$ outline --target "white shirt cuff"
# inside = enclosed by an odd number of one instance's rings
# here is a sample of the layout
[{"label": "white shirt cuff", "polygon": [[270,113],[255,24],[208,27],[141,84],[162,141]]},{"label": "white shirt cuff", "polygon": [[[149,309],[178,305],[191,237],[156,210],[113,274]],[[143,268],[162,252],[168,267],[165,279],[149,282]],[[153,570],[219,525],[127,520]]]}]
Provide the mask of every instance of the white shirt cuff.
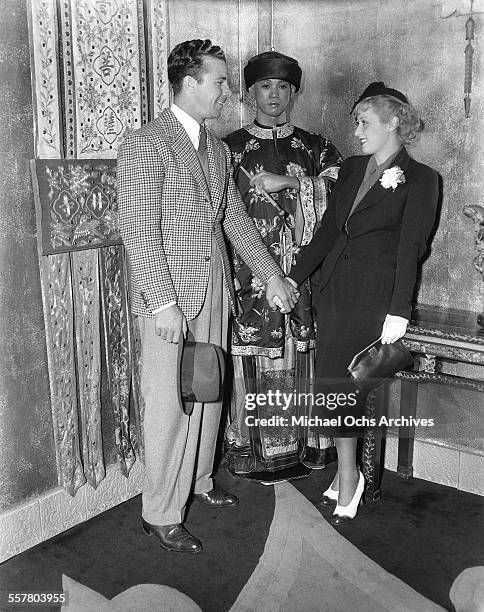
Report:
[{"label": "white shirt cuff", "polygon": [[171,306],[176,305],[176,301],[172,301],[156,309],[152,310],[152,314],[157,314],[161,312]]}]

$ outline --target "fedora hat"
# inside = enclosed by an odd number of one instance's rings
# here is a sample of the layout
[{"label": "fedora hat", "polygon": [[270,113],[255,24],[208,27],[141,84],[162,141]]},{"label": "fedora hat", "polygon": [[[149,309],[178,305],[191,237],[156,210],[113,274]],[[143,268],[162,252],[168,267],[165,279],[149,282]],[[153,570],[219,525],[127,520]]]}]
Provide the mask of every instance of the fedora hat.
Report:
[{"label": "fedora hat", "polygon": [[193,402],[215,402],[221,399],[225,372],[225,355],[223,349],[215,344],[195,341],[191,335],[184,341],[178,341],[178,389],[179,399],[185,413],[189,416],[193,409]]}]

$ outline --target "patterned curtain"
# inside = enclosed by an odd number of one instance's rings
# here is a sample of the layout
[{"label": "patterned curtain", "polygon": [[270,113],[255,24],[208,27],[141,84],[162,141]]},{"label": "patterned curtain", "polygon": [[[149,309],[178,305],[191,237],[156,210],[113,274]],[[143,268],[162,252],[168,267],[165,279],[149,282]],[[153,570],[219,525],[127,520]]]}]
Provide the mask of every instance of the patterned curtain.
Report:
[{"label": "patterned curtain", "polygon": [[[101,429],[103,413],[112,410],[117,457],[122,473],[127,476],[135,460],[144,458],[141,433],[142,399],[139,390],[139,340],[128,316],[127,271],[124,249],[118,232],[115,192],[117,150],[126,130],[136,129],[155,116],[169,103],[166,69],[167,49],[167,0],[30,0],[29,8],[36,149],[36,158],[32,163],[37,222],[40,271],[47,343],[53,424],[59,482],[72,496],[87,481],[95,488],[106,474]],[[107,377],[110,405],[100,405],[103,376]]]}]

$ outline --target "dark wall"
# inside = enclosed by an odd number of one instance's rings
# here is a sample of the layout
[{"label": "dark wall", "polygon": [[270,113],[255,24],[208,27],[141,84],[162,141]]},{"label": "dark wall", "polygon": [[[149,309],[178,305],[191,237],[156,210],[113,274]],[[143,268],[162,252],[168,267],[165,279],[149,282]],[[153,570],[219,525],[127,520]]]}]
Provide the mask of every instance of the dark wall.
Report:
[{"label": "dark wall", "polygon": [[2,0],[0,27],[0,279],[0,511],[57,485],[57,477],[50,408],[46,349],[36,241],[34,205],[28,161],[34,157],[33,118],[26,2],[15,0]]}]

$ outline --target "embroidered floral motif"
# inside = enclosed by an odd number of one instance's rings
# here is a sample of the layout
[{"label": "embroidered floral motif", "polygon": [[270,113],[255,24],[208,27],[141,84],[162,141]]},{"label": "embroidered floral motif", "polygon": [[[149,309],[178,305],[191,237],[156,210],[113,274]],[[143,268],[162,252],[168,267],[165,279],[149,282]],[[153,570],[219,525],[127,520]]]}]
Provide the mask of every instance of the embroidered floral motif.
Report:
[{"label": "embroidered floral motif", "polygon": [[263,239],[266,238],[270,234],[278,230],[280,225],[280,217],[277,217],[273,219],[261,219],[253,218],[254,222],[260,234]]},{"label": "embroidered floral motif", "polygon": [[243,262],[238,256],[236,251],[234,251],[233,258],[234,271],[237,272],[240,270],[243,264]]},{"label": "embroidered floral motif", "polygon": [[270,243],[269,247],[274,253],[275,256],[280,256],[281,252],[281,246],[279,242],[275,242],[271,244]]},{"label": "embroidered floral motif", "polygon": [[[254,186],[250,186],[248,191],[249,201],[252,204],[256,203],[260,201],[265,201],[264,197],[258,188]],[[264,166],[261,164],[256,164],[250,172],[250,176],[254,176],[254,175],[264,171]],[[244,155],[244,153],[241,154]]]},{"label": "embroidered floral motif", "polygon": [[309,327],[302,325],[300,327],[300,334],[301,338],[305,339],[309,337],[310,330]]},{"label": "embroidered floral motif", "polygon": [[306,170],[298,164],[297,163],[289,162],[286,166],[286,171],[288,176],[292,176],[300,178],[306,176]]},{"label": "embroidered floral motif", "polygon": [[383,188],[387,189],[392,188],[394,192],[398,185],[406,182],[405,176],[403,171],[398,165],[393,167],[385,170],[381,178],[380,177],[380,182]]},{"label": "embroidered floral motif", "polygon": [[279,328],[271,330],[270,334],[271,334],[272,339],[277,340],[281,339],[283,335],[283,332],[282,327],[279,327]]},{"label": "embroidered floral motif", "polygon": [[250,326],[250,325],[245,326],[239,323],[238,326],[238,334],[241,340],[246,343],[259,341],[262,337],[258,335],[259,328]]},{"label": "embroidered floral motif", "polygon": [[294,148],[300,148],[304,150],[310,157],[313,157],[313,151],[307,148],[303,141],[297,137],[293,137],[291,141],[291,147]]},{"label": "embroidered floral motif", "polygon": [[[273,132],[272,128],[262,128],[254,124],[250,124],[244,127],[252,136],[261,139],[273,139]],[[276,129],[276,136],[278,139],[287,137],[291,135],[294,130],[294,126],[288,123]]]},{"label": "embroidered floral motif", "polygon": [[251,291],[252,289],[251,297],[254,298],[261,298],[264,292],[265,287],[263,283],[258,278],[254,276],[252,279],[251,284]]},{"label": "embroidered floral motif", "polygon": [[234,153],[232,157],[233,157],[233,161],[235,165],[240,165],[242,161],[248,152],[259,149],[261,145],[254,139],[252,139],[246,143],[243,151],[238,153]]}]

